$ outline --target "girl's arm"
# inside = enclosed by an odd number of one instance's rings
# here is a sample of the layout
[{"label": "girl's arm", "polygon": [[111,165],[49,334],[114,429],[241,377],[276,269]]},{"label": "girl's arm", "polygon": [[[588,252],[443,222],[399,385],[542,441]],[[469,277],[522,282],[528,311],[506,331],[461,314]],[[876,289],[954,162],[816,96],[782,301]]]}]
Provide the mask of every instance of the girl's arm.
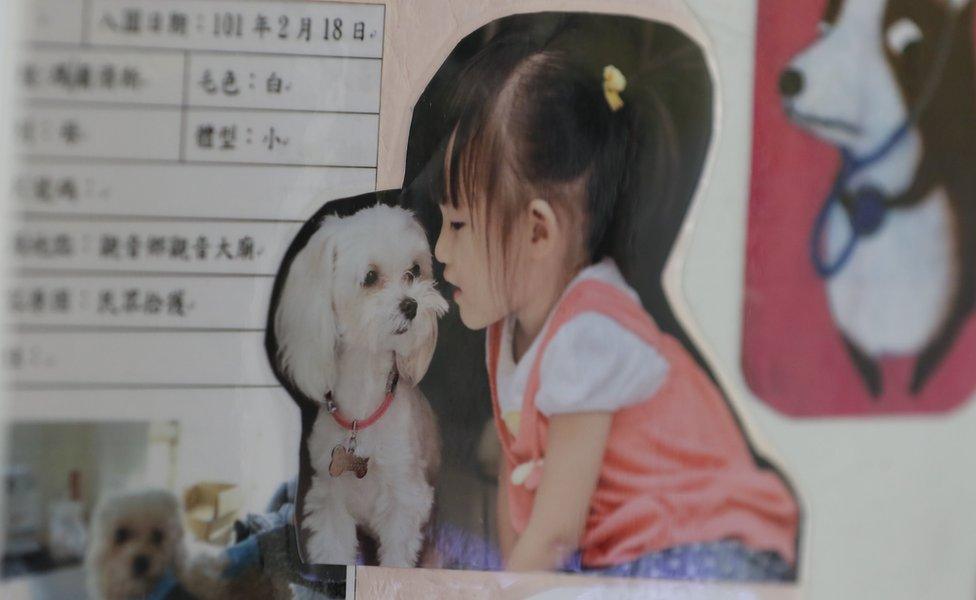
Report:
[{"label": "girl's arm", "polygon": [[508,467],[506,458],[502,455],[500,463],[498,477],[498,487],[497,506],[499,542],[503,563],[507,563],[517,539],[517,535],[511,523],[509,512],[508,486],[510,485],[510,471]]},{"label": "girl's arm", "polygon": [[507,563],[507,568],[514,571],[551,570],[560,567],[569,555],[576,550],[585,527],[592,496],[597,484],[613,413],[600,412],[596,413],[576,413],[555,415],[550,418],[544,467],[541,481],[536,494],[531,516],[525,530],[518,539]]}]

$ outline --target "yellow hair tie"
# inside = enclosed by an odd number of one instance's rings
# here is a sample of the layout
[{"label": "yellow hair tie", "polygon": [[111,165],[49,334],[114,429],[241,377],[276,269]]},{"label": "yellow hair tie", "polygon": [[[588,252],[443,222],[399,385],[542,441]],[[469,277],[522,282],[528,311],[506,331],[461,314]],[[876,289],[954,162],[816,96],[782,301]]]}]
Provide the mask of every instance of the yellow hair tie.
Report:
[{"label": "yellow hair tie", "polygon": [[606,99],[612,111],[615,112],[623,107],[624,103],[620,95],[626,88],[627,83],[626,79],[619,69],[612,65],[606,65],[603,70],[603,88]]}]

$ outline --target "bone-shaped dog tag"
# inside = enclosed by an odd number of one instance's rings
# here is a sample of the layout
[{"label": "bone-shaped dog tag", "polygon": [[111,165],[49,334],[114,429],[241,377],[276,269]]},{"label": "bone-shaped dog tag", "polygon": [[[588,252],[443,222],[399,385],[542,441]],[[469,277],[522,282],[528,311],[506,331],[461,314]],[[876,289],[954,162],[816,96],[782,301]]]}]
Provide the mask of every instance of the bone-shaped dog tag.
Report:
[{"label": "bone-shaped dog tag", "polygon": [[352,472],[361,480],[367,474],[369,458],[358,457],[341,445],[334,446],[331,456],[331,460],[329,468],[329,474],[333,477],[338,477],[347,471]]}]

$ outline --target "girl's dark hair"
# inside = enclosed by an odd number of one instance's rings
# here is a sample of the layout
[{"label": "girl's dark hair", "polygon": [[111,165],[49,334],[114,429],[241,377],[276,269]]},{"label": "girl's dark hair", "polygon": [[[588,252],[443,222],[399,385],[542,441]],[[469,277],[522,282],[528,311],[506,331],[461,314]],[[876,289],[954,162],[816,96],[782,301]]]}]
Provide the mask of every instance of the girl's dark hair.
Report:
[{"label": "girl's dark hair", "polygon": [[[636,98],[623,91],[623,107],[613,112],[603,92],[603,65],[588,65],[573,58],[567,50],[548,49],[523,38],[494,40],[468,63],[461,75],[453,105],[456,126],[446,149],[443,202],[457,207],[462,202],[472,209],[484,199],[484,218],[501,233],[505,253],[513,221],[532,197],[544,198],[559,211],[571,216],[585,242],[585,260],[594,262],[608,255],[616,257],[620,248],[629,248],[638,200],[637,159],[642,143],[642,128],[670,132],[670,122],[660,112],[653,123],[639,123]],[[663,166],[672,158],[669,152],[661,152],[653,176],[666,176]]]}]

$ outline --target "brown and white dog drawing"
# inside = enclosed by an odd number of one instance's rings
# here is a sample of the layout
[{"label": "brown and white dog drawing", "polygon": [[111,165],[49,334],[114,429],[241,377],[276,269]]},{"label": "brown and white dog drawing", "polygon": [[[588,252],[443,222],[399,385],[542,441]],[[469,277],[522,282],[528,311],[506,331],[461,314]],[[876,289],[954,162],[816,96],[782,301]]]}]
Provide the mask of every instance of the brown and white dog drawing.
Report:
[{"label": "brown and white dog drawing", "polygon": [[844,160],[830,200],[826,203],[810,244],[815,265],[825,281],[830,311],[857,369],[874,397],[884,391],[878,360],[884,356],[917,356],[910,391],[916,395],[940,365],[974,306],[976,269],[976,85],[974,81],[973,0],[830,0],[820,26],[821,36],[792,59],[781,74],[779,84],[784,108],[794,124],[841,149]]}]

